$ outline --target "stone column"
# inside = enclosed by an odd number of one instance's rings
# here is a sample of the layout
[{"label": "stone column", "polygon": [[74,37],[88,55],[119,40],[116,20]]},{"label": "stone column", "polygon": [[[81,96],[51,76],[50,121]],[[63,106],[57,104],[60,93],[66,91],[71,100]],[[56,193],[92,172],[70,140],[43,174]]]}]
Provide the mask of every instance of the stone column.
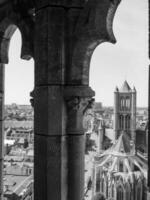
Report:
[{"label": "stone column", "polygon": [[85,137],[83,127],[83,115],[85,111],[89,106],[92,102],[91,97],[94,96],[94,92],[88,87],[84,86],[66,86],[64,95],[65,95],[67,110],[67,131],[66,129],[67,135],[68,157],[68,200],[82,200],[84,197],[84,167],[85,141]]},{"label": "stone column", "polygon": [[0,64],[0,200],[4,199],[3,198],[3,164],[4,150],[3,152],[4,148],[4,65],[2,64]]},{"label": "stone column", "polygon": [[64,29],[65,9],[51,1],[55,5],[49,5],[50,1],[42,0],[44,1],[37,0],[35,23],[35,79],[34,100],[34,129],[35,133],[34,162],[34,200],[67,200],[67,162],[66,147],[65,124],[65,111],[63,95],[64,75]]}]

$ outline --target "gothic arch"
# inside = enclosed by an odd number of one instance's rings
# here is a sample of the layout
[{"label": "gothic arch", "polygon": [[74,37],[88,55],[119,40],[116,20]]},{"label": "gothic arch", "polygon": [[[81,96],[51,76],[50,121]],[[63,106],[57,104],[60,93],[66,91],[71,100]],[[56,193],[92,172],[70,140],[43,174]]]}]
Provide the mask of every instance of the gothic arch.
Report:
[{"label": "gothic arch", "polygon": [[143,187],[142,182],[140,179],[136,185],[136,200],[142,200],[143,192]]},{"label": "gothic arch", "polygon": [[7,18],[5,18],[0,24],[0,63],[7,64],[9,60],[8,55],[10,41],[12,36],[16,30],[18,28],[20,31],[22,38],[21,56],[22,60],[23,59],[29,60],[32,57],[34,57],[33,52],[33,41],[27,33],[29,32],[28,28],[23,22],[17,25],[11,20]]},{"label": "gothic arch", "polygon": [[113,199],[115,196],[115,189],[114,182],[111,186],[111,198]]},{"label": "gothic arch", "polygon": [[8,62],[8,56],[9,44],[12,36],[17,28],[21,31],[22,41],[21,58],[24,59],[28,60],[32,57],[34,57],[33,46],[33,41],[34,33],[33,35],[34,27],[34,14],[31,10],[31,1],[30,3],[24,2],[20,2],[16,0],[17,1],[6,1],[0,8],[0,63],[7,64]]},{"label": "gothic arch", "polygon": [[130,200],[131,198],[131,187],[129,183],[126,183],[125,188],[125,200]]},{"label": "gothic arch", "polygon": [[8,53],[10,40],[12,36],[17,28],[16,25],[14,25],[12,21],[7,18],[5,18],[0,24],[0,62],[3,63],[8,63]]},{"label": "gothic arch", "polygon": [[104,176],[101,180],[101,192],[104,193],[105,191],[105,181]]},{"label": "gothic arch", "polygon": [[125,195],[124,188],[122,184],[118,184],[116,189],[116,193],[117,197],[116,200],[124,200]]},{"label": "gothic arch", "polygon": [[[93,53],[96,47],[100,44],[104,42],[108,42],[115,43],[116,41],[115,37],[113,33],[112,26],[115,13],[119,3],[120,3],[120,0],[115,0],[111,1],[107,0],[106,1],[102,0],[101,1],[97,0],[89,0],[86,4],[77,24],[74,36],[76,43],[73,48],[72,54],[71,65],[71,69],[69,78],[71,78],[72,79],[68,81],[71,81],[77,84],[89,85],[89,75],[90,61]],[[106,24],[102,22],[105,20]]]}]

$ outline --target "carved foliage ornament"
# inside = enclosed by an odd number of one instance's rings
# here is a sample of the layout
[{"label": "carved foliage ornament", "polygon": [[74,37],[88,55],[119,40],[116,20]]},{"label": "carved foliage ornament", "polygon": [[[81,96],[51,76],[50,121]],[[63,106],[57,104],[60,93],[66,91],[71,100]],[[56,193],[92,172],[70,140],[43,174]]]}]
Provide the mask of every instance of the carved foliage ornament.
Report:
[{"label": "carved foliage ornament", "polygon": [[66,100],[67,106],[68,111],[70,112],[74,111],[78,112],[82,112],[84,114],[87,110],[88,109],[92,108],[93,102],[94,102],[94,98],[86,97],[87,98],[83,97],[72,97]]}]

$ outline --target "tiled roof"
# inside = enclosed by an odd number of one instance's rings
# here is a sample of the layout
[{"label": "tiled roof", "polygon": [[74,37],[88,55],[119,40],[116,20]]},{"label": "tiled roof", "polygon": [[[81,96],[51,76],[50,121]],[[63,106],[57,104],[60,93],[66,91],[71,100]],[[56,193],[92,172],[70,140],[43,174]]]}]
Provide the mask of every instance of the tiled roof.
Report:
[{"label": "tiled roof", "polygon": [[33,121],[20,121],[6,120],[4,123],[5,128],[11,127],[12,128],[24,128],[29,129],[33,128]]},{"label": "tiled roof", "polygon": [[122,133],[122,134],[117,141],[112,147],[107,150],[102,154],[96,157],[95,158],[95,162],[96,166],[101,168],[105,170],[103,171],[107,171],[110,172],[114,174],[114,176],[121,176],[119,175],[126,177],[127,174],[132,174],[133,176],[131,177],[134,177],[135,174],[139,173],[141,177],[146,176],[146,171],[147,171],[146,167],[143,168],[144,165],[141,165],[141,164],[137,156],[132,149],[131,145],[130,147],[130,142],[129,137],[125,134],[127,133]]},{"label": "tiled roof", "polygon": [[124,132],[122,135],[121,133],[121,135],[116,143],[117,144],[114,144],[112,148],[112,152],[117,153],[129,154],[131,150],[130,141],[128,137]]}]

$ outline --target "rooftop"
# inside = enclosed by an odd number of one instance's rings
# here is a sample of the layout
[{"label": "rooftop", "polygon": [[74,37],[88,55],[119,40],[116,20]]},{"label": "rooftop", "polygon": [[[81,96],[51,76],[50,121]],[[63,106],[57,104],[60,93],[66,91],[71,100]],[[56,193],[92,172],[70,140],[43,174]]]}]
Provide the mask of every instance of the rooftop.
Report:
[{"label": "rooftop", "polygon": [[28,185],[33,182],[33,176],[23,176],[9,175],[5,175],[4,180],[4,195],[8,195],[9,193],[9,195],[13,193],[16,193],[18,195],[24,190],[26,190]]},{"label": "rooftop", "polygon": [[130,92],[131,90],[131,89],[127,81],[125,80],[120,90],[118,91],[123,92]]},{"label": "rooftop", "polygon": [[5,128],[11,128],[9,127],[14,128],[19,128],[32,129],[33,127],[33,121],[23,121],[11,120],[7,120],[3,122],[5,123],[4,124]]},{"label": "rooftop", "polygon": [[95,157],[95,163],[97,166],[98,167],[102,167],[104,171],[106,171],[110,172],[114,174],[114,176],[123,176],[125,179],[125,174],[128,175],[134,174],[135,175],[147,177],[147,164],[142,161],[139,156],[136,155],[131,145],[131,143],[126,133],[122,133],[122,134],[118,139],[116,143],[110,148],[103,153],[98,156]]}]

